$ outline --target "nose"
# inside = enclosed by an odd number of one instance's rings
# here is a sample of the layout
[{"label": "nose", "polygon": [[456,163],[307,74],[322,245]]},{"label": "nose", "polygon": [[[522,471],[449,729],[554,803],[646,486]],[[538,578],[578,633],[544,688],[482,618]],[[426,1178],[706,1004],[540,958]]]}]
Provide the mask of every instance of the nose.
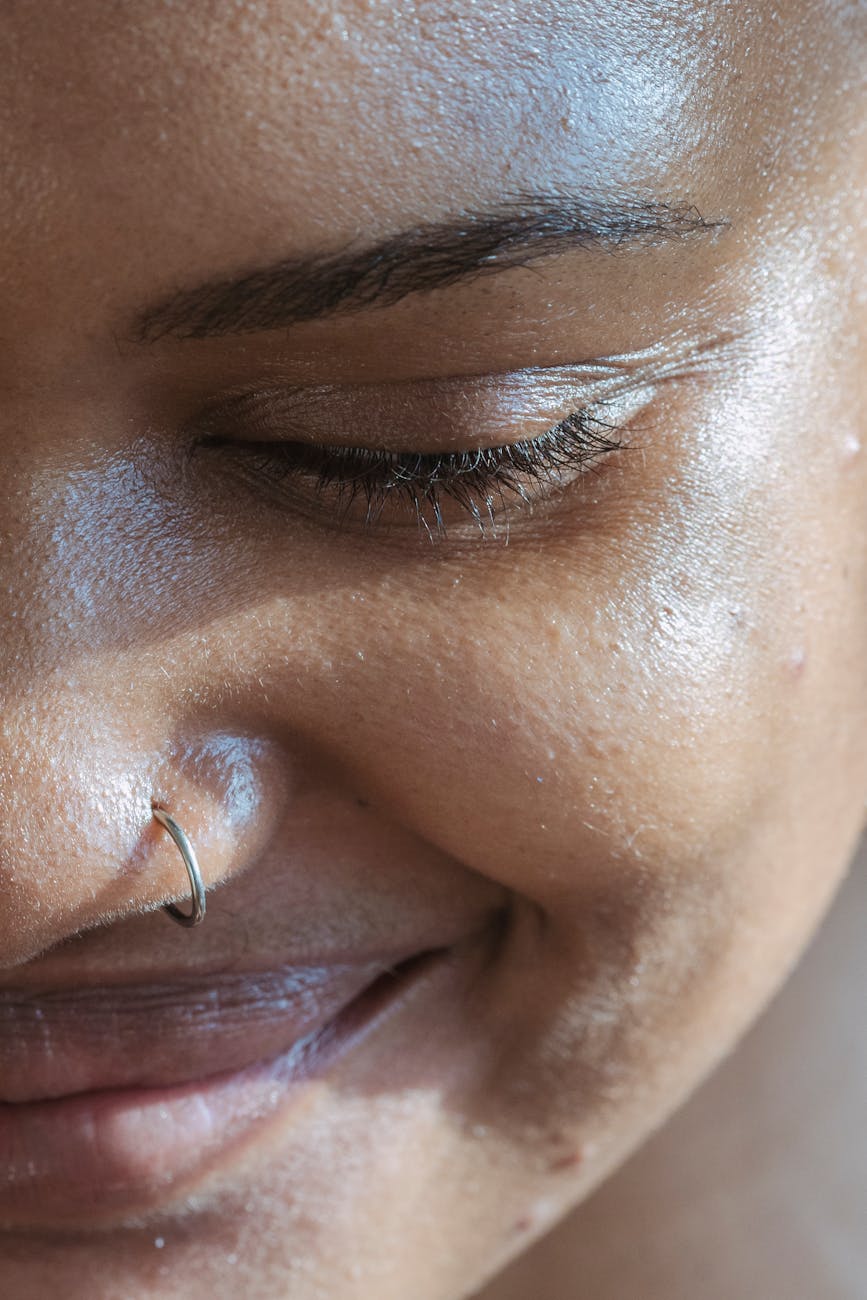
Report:
[{"label": "nose", "polygon": [[[17,966],[76,933],[173,902],[189,912],[190,885],[183,861],[171,837],[153,815],[154,802],[171,813],[194,845],[206,888],[211,888],[249,863],[264,839],[263,812],[273,788],[274,750],[263,738],[228,729],[171,724],[165,711],[140,688],[134,717],[126,721],[115,693],[93,684],[86,693],[71,683],[61,693],[44,691],[40,700],[9,706],[4,716],[0,746],[0,968]],[[160,911],[153,924],[174,925]]]},{"label": "nose", "polygon": [[152,910],[154,923],[171,928],[180,943],[185,933],[158,909],[170,901],[189,911],[189,880],[177,847],[152,814],[155,801],[175,817],[195,848],[206,887],[212,888],[252,860],[268,834],[266,809],[273,806],[274,748],[215,707],[201,720],[210,649],[202,635],[183,635],[214,617],[214,583],[202,585],[204,544],[191,544],[204,533],[193,503],[176,488],[182,477],[168,472],[168,489],[157,472],[169,455],[162,446],[126,447],[122,412],[103,421],[120,449],[107,451],[88,432],[98,420],[87,398],[79,411],[69,394],[53,393],[39,402],[13,393],[3,407],[0,437],[9,456],[0,509],[0,968],[18,965],[82,930]]}]

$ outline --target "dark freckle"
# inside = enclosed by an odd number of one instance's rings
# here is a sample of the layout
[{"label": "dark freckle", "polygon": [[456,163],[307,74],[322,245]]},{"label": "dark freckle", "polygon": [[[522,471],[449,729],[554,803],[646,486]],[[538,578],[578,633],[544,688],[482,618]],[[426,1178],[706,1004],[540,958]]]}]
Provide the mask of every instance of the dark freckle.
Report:
[{"label": "dark freckle", "polygon": [[370,807],[369,801],[359,797],[356,800],[357,806],[361,808],[366,809]]}]

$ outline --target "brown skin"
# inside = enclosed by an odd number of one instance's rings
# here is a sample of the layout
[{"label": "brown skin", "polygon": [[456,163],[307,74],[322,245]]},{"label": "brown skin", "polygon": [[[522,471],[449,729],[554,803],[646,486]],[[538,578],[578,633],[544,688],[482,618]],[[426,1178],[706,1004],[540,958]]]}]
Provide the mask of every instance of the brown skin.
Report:
[{"label": "brown skin", "polygon": [[867,1208],[867,1156],[862,1139],[867,1042],[859,1030],[867,972],[867,842],[863,847],[819,934],[791,980],[729,1058],[657,1135],[549,1234],[520,1257],[479,1294],[478,1300],[569,1300],[584,1294],[596,1300],[693,1300],[697,1293],[705,1300],[784,1295],[789,1300],[857,1300],[867,1273],[867,1244],[863,1230]]},{"label": "brown skin", "polygon": [[[586,1195],[694,1087],[754,1017],[796,959],[840,880],[863,822],[867,785],[867,478],[864,455],[867,224],[863,12],[858,5],[569,5],[376,7],[370,5],[93,3],[5,5],[2,104],[2,490],[3,728],[0,752],[0,948],[4,984],[75,981],[240,952],[238,915],[352,940],[458,898],[468,917],[510,899],[513,935],[448,1015],[399,1017],[239,1159],[101,1229],[7,1234],[0,1245],[0,1290],[17,1295],[209,1297],[451,1300],[475,1288]],[[729,226],[715,235],[609,253],[582,250],[363,313],[219,340],[134,342],[129,321],[168,292],[293,256],[333,251],[526,191],[569,191],[691,203]],[[432,541],[399,506],[373,527],[302,486],[282,495],[251,475],[240,451],[186,455],[199,412],[232,391],[269,391],[261,417],[278,437],[281,390],[338,385],[333,412],[311,397],[299,424],[313,443],[362,404],[355,442],[425,451],[533,437],[593,395],[578,368],[615,355],[635,404],[616,451],[558,495],[481,534],[451,507],[447,534]],[[206,925],[183,941],[155,907],[176,889],[175,851],[148,826],[155,793],[183,819],[216,891]],[[561,367],[518,408],[507,372]],[[441,377],[448,391],[432,422],[423,383]]]}]

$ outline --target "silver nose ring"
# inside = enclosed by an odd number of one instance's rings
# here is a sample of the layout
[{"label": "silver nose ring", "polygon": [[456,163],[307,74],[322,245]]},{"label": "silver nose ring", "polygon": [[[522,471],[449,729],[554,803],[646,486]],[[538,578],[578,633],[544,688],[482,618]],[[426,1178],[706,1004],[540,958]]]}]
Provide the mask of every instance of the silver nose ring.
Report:
[{"label": "silver nose ring", "polygon": [[188,928],[197,925],[205,918],[206,906],[205,888],[194,850],[186,834],[171,815],[158,805],[152,805],[153,816],[168,832],[177,846],[182,858],[188,875],[191,893],[191,912],[184,912],[173,903],[164,904],[164,910],[179,924]]}]

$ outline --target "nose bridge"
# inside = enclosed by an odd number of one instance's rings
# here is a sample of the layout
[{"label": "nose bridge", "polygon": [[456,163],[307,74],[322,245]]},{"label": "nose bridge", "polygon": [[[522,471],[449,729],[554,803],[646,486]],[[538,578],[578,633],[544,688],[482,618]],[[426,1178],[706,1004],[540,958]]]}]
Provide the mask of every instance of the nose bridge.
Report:
[{"label": "nose bridge", "polygon": [[194,533],[203,534],[193,497],[184,496],[176,466],[179,450],[142,435],[121,401],[101,400],[90,392],[66,400],[66,391],[45,394],[21,393],[5,402],[0,394],[0,445],[3,449],[4,471],[0,491],[0,616],[4,628],[0,653],[0,695],[16,696],[37,673],[61,672],[72,659],[160,642],[172,636],[179,589],[188,602],[201,584],[203,547],[189,544]]},{"label": "nose bridge", "polygon": [[[4,384],[0,389],[0,449],[2,453],[3,473],[0,483],[0,617],[2,621],[2,638],[0,642],[0,702],[5,703],[2,687],[20,674],[24,681],[32,681],[42,642],[40,631],[44,618],[37,605],[43,588],[46,544],[45,531],[34,492],[36,472],[43,454],[29,431],[25,403],[19,402]],[[0,348],[0,365],[4,360],[5,348]]]},{"label": "nose bridge", "polygon": [[[105,453],[73,432],[70,445],[31,427],[16,443],[8,411],[0,414],[2,440],[18,448],[0,492],[0,741],[0,967],[14,966],[78,931],[185,895],[187,883],[173,846],[151,816],[154,798],[176,811],[201,854],[207,884],[213,884],[235,861],[232,818],[240,815],[213,777],[214,762],[196,762],[196,755],[215,752],[212,733],[220,720],[197,722],[191,735],[186,703],[202,665],[181,636],[171,637],[173,586],[184,569],[176,558],[184,543],[183,529],[171,527],[171,502],[161,495],[126,450]],[[221,760],[235,778],[242,765],[238,750],[222,745]]]},{"label": "nose bridge", "polygon": [[[76,914],[89,898],[91,907],[101,893],[101,877],[110,877],[128,850],[136,814],[141,818],[145,773],[135,771],[124,712],[105,685],[112,680],[104,662],[92,656],[100,603],[118,569],[110,557],[110,520],[97,468],[98,447],[86,434],[97,407],[87,398],[44,376],[23,373],[0,386],[0,438],[4,468],[0,494],[0,963],[41,934],[51,939],[55,920]],[[9,349],[3,340],[4,377]]]},{"label": "nose bridge", "polygon": [[[4,698],[0,738],[0,834],[5,868],[15,874],[12,858],[40,858],[47,872],[60,857],[72,868],[79,857],[92,863],[104,854],[115,855],[131,829],[130,810],[123,805],[141,798],[147,781],[144,770],[135,772],[131,729],[109,694],[73,675],[63,681],[51,675],[18,699]],[[87,851],[81,851],[81,839],[87,839]],[[17,854],[9,851],[12,842],[18,845]],[[118,781],[118,768],[123,772],[122,786]]]},{"label": "nose bridge", "polygon": [[3,638],[0,648],[0,697],[6,706],[20,696],[28,697],[36,681],[64,667],[74,652],[75,641],[81,632],[80,615],[75,608],[70,579],[74,579],[58,541],[52,512],[40,509],[31,494],[31,484],[8,492],[0,491],[0,599],[2,603]]},{"label": "nose bridge", "polygon": [[256,737],[229,735],[237,720],[213,709],[205,719],[194,703],[209,653],[201,631],[214,615],[213,583],[220,580],[194,493],[186,498],[153,443],[140,439],[129,423],[92,400],[73,401],[66,420],[61,396],[29,394],[0,406],[0,445],[10,450],[0,491],[0,940],[0,968],[16,966],[79,931],[187,897],[188,883],[175,847],[151,815],[154,800],[177,816],[198,851],[206,885],[213,885],[242,863],[267,831],[267,815],[260,815],[259,770],[275,762],[255,749]]}]

